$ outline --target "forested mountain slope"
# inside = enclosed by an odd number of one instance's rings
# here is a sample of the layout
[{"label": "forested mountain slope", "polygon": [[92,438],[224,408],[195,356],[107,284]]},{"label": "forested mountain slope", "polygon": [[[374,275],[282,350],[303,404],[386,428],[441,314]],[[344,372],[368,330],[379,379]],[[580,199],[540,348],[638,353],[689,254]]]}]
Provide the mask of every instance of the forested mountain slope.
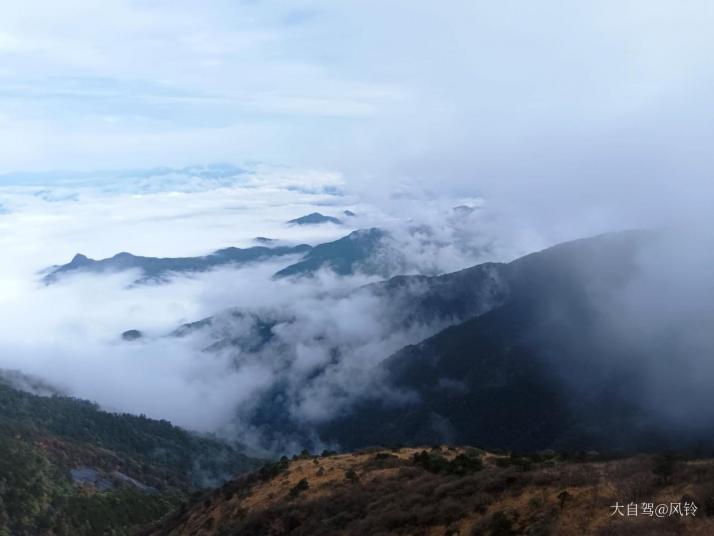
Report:
[{"label": "forested mountain slope", "polygon": [[0,384],[0,534],[17,535],[64,535],[131,534],[134,526],[159,518],[195,490],[221,482],[256,467],[259,463],[233,447],[215,439],[200,437],[165,422],[138,416],[109,413],[88,402],[61,396],[42,396],[20,391],[3,380]]}]

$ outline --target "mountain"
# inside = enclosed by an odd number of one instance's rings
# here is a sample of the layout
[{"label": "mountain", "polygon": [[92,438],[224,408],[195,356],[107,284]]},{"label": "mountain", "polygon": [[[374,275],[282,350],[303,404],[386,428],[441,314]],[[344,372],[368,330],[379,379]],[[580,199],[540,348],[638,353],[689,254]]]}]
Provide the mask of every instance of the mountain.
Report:
[{"label": "mountain", "polygon": [[[280,322],[270,315],[236,309],[229,309],[219,314],[194,322],[183,324],[168,335],[175,337],[184,337],[199,331],[205,330],[210,333],[212,342],[203,349],[207,352],[214,352],[230,347],[239,350],[243,353],[257,352],[273,339],[272,329]],[[236,329],[236,324],[240,324],[241,329]]]},{"label": "mountain", "polygon": [[[462,271],[438,276],[399,276],[383,281],[362,286],[348,293],[345,298],[374,297],[379,299],[385,309],[384,320],[392,331],[407,330],[417,325],[434,326],[432,333],[442,328],[483,313],[502,303],[506,297],[507,290],[500,279],[499,270],[503,265],[498,263],[485,263]],[[257,351],[273,339],[273,327],[295,322],[294,316],[261,310],[243,310],[231,308],[206,318],[179,326],[168,335],[181,337],[203,331],[208,333],[213,342],[206,350],[216,350],[233,346],[243,352]],[[128,341],[140,339],[143,335],[137,330],[128,330],[121,335],[123,339]],[[234,327],[239,322],[241,330]]]},{"label": "mountain", "polygon": [[388,236],[387,232],[376,228],[353,231],[347,236],[332,242],[318,245],[311,249],[302,260],[281,270],[274,275],[278,278],[310,274],[327,267],[340,275],[351,275],[358,271],[370,274],[387,274],[393,267],[391,258],[386,254],[388,246],[386,240]]},{"label": "mountain", "polygon": [[394,330],[408,329],[418,324],[446,327],[484,313],[502,304],[508,297],[510,290],[502,274],[505,264],[488,262],[456,272],[435,276],[412,275],[408,276],[397,276],[385,281],[369,284],[354,291],[354,295],[368,294],[378,297],[388,309],[387,319]]},{"label": "mountain", "polygon": [[123,252],[106,259],[95,260],[78,253],[69,264],[52,267],[42,280],[46,284],[56,283],[63,276],[73,273],[110,273],[133,269],[141,270],[142,276],[137,282],[161,281],[173,273],[200,272],[227,265],[236,265],[287,256],[302,256],[301,260],[277,272],[274,276],[278,278],[300,275],[308,275],[324,268],[331,269],[340,275],[351,275],[358,271],[370,274],[385,275],[395,272],[399,266],[399,252],[387,242],[388,232],[374,228],[355,231],[340,239],[312,247],[306,244],[275,247],[257,246],[243,249],[232,247],[219,250],[207,256],[175,258],[163,258],[138,256]]},{"label": "mountain", "polygon": [[248,263],[277,257],[291,255],[303,255],[311,249],[307,244],[289,247],[285,246],[272,248],[259,246],[244,249],[232,247],[218,250],[206,256],[177,258],[162,258],[138,256],[125,252],[119,253],[110,258],[95,260],[89,258],[81,254],[77,254],[70,263],[53,268],[43,279],[45,283],[50,284],[55,282],[61,277],[67,274],[79,272],[99,273],[108,272],[115,272],[133,269],[138,269],[143,273],[139,282],[144,282],[152,280],[160,280],[171,273],[200,272],[209,270],[223,265]]},{"label": "mountain", "polygon": [[18,383],[18,373],[7,373],[0,379],[0,534],[27,536],[44,535],[91,536],[99,534],[133,534],[136,526],[158,519],[195,491],[213,485],[257,467],[260,463],[234,447],[213,438],[197,436],[163,421],[152,420],[142,416],[109,413],[88,402],[58,395],[41,396],[16,389],[14,385],[19,383],[34,390],[37,383],[27,378]]},{"label": "mountain", "polygon": [[[346,298],[377,297],[385,309],[384,319],[393,331],[410,329],[416,325],[435,326],[435,331],[485,312],[504,302],[508,291],[500,275],[504,263],[485,263],[457,272],[435,276],[410,275],[394,277],[390,279],[362,286],[349,292]],[[271,330],[275,325],[293,322],[295,317],[286,314],[276,315],[256,308],[252,310],[229,309],[203,319],[181,325],[169,335],[184,336],[202,330],[210,330],[218,343],[211,348],[223,348],[233,343],[244,352],[261,346],[272,338]],[[394,254],[390,246],[381,241],[389,235],[378,229],[352,232],[348,237],[313,248],[320,254],[313,256],[309,254],[304,260],[277,273],[278,278],[301,274],[309,274],[322,267],[338,267],[339,271],[351,273],[358,269],[368,268],[373,259]],[[252,324],[247,331],[238,333],[231,325],[234,320],[251,320]],[[139,330],[130,330],[121,336],[131,341],[141,336]],[[380,255],[380,251],[387,251],[387,255]],[[380,270],[378,263],[373,269]]]},{"label": "mountain", "polygon": [[[712,459],[689,459],[665,455],[610,459],[591,453],[576,456],[552,452],[524,455],[487,452],[472,448],[442,446],[431,448],[372,448],[340,455],[325,452],[320,456],[302,455],[280,461],[225,484],[222,488],[195,498],[170,515],[139,532],[143,536],[285,535],[326,536],[336,534],[347,536],[437,534],[486,536],[599,534],[628,535],[679,534],[677,535],[714,534],[714,489],[711,484],[714,468]],[[635,500],[638,515],[627,515],[626,505]],[[652,516],[642,509],[642,500],[652,503]],[[671,505],[677,505],[682,514],[669,515]]]},{"label": "mountain", "polygon": [[338,225],[342,225],[342,221],[335,217],[327,216],[317,212],[314,212],[307,215],[288,221],[287,223],[293,225],[315,225],[327,223],[332,223]]},{"label": "mountain", "polygon": [[405,405],[366,397],[346,415],[321,426],[321,438],[349,448],[372,444],[429,443],[447,441],[529,451],[546,448],[563,448],[625,450],[705,446],[712,450],[714,444],[704,431],[691,436],[681,428],[676,435],[662,425],[642,394],[638,364],[648,362],[644,358],[668,358],[666,345],[661,347],[661,354],[639,355],[639,349],[617,343],[617,327],[611,324],[608,306],[638,273],[638,252],[654,238],[653,233],[632,231],[566,243],[506,264],[492,266],[503,287],[501,303],[477,316],[449,328],[384,360],[382,367],[387,392],[410,393],[412,402]]},{"label": "mountain", "polygon": [[[667,448],[667,434],[638,399],[634,371],[622,366],[608,371],[606,365],[614,360],[626,363],[632,356],[623,355],[603,328],[603,303],[615,296],[638,274],[638,254],[655,237],[654,233],[635,231],[595,237],[562,244],[508,263],[485,263],[454,273],[437,276],[401,276],[355,289],[347,297],[379,298],[384,333],[413,333],[414,343],[384,360],[375,376],[383,378],[383,385],[362,389],[363,395],[350,409],[317,425],[317,434],[322,442],[351,449],[373,444],[407,444],[449,441],[523,450],[550,448],[587,448],[637,450],[649,443]],[[270,350],[286,357],[293,354],[295,341],[281,339],[279,333],[296,320],[288,314],[233,310],[178,328],[176,336],[207,329],[206,351],[236,348],[246,359],[271,344]],[[247,422],[265,433],[267,441],[291,440],[309,445],[315,429],[290,421],[292,398],[279,381],[273,388],[259,395]],[[384,235],[381,230],[360,231],[329,245],[340,245],[355,237],[376,245]],[[387,392],[406,395],[413,402],[406,404],[369,396]],[[339,337],[325,340],[335,361],[349,348],[340,347]],[[319,380],[323,370],[315,369],[310,376]],[[339,254],[329,250],[326,258],[339,258]]]}]

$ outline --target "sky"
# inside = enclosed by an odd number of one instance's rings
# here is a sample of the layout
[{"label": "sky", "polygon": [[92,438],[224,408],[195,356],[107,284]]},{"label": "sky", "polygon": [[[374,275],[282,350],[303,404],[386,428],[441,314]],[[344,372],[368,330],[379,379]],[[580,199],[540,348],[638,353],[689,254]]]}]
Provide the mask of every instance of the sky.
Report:
[{"label": "sky", "polygon": [[[511,173],[524,172],[524,167],[553,165],[553,146],[567,147],[570,158],[560,155],[559,166],[582,164],[602,154],[610,160],[639,158],[637,153],[676,138],[683,145],[710,128],[709,97],[714,69],[709,62],[714,8],[706,0],[678,3],[656,0],[581,2],[392,1],[357,0],[247,1],[66,1],[31,0],[3,5],[0,23],[0,170],[92,169],[194,164],[211,161],[262,160],[277,164],[324,166],[342,162],[356,173],[379,172],[359,160],[379,153],[377,165],[408,175],[415,165],[437,168],[463,165],[467,157],[484,170],[506,155],[512,155]],[[698,153],[702,145],[672,150]],[[624,157],[617,148],[636,153]]]},{"label": "sky", "polygon": [[652,224],[663,214],[704,205],[701,189],[709,183],[713,68],[711,62],[714,7],[704,0],[676,3],[660,0],[607,0],[599,2],[449,1],[304,0],[298,1],[147,1],[31,0],[3,5],[0,21],[0,172],[117,169],[254,161],[344,173],[350,184],[378,200],[390,196],[395,188],[432,196],[434,190],[464,195],[483,194],[511,217],[533,219],[551,229],[577,217],[585,231],[605,229],[612,220],[622,227]]}]

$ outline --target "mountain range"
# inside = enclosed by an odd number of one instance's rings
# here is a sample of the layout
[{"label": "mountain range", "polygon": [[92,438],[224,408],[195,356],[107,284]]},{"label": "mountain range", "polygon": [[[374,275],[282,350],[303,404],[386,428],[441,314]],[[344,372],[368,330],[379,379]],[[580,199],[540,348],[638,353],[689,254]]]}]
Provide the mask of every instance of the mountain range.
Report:
[{"label": "mountain range", "polygon": [[[400,276],[353,290],[351,295],[377,296],[384,305],[389,329],[406,331],[415,326],[431,326],[432,334],[382,361],[377,374],[384,384],[366,392],[348,411],[316,426],[320,441],[350,449],[375,444],[396,444],[452,442],[530,451],[546,448],[637,450],[649,445],[673,446],[670,435],[636,395],[638,384],[627,367],[609,371],[600,354],[618,354],[603,328],[606,313],[600,306],[627,285],[638,273],[637,261],[640,250],[656,238],[652,231],[630,231],[568,242],[508,263],[485,263],[458,272],[436,276]],[[181,327],[176,334],[215,329],[222,333],[205,349],[213,351],[235,348],[244,353],[257,352],[274,339],[274,326],[293,322],[289,317],[276,318],[265,313],[235,310],[227,313],[235,318],[252,318],[250,331],[231,332],[230,324],[210,318]],[[278,386],[263,394],[250,421],[253,426],[304,441],[314,432],[287,420],[289,399]],[[371,229],[313,249],[306,260],[277,275],[290,275],[300,269],[310,272],[325,259],[349,258],[353,254],[363,262],[374,250],[369,243],[382,239],[381,231]],[[386,392],[402,393],[405,404],[369,395]],[[679,445],[701,444],[702,438],[679,436]],[[359,248],[350,242],[358,236]]]},{"label": "mountain range", "polygon": [[[355,289],[350,295],[377,296],[385,306],[385,330],[404,331],[417,326],[428,326],[432,333],[384,359],[375,374],[381,385],[365,389],[362,396],[347,411],[307,429],[289,420],[289,398],[279,385],[263,394],[250,421],[253,426],[306,441],[316,433],[322,444],[336,444],[348,450],[376,444],[384,445],[449,442],[528,451],[547,448],[634,451],[644,448],[694,447],[714,444],[701,434],[673,436],[639,394],[641,386],[629,361],[641,362],[636,349],[625,350],[613,342],[612,327],[608,325],[609,303],[639,275],[639,255],[658,235],[650,231],[628,231],[569,242],[505,263],[486,263],[453,273],[436,276],[401,276]],[[230,324],[210,318],[181,327],[179,333],[221,326],[221,334],[207,350],[223,350],[234,347],[245,353],[258,352],[273,339],[275,326],[293,321],[256,312],[234,310],[228,314],[252,319],[251,330],[231,335]],[[398,393],[399,402],[383,396],[385,392]],[[320,369],[313,371],[313,378],[325,372]]]},{"label": "mountain range", "polygon": [[379,229],[356,230],[340,239],[313,247],[306,244],[273,247],[257,246],[242,249],[234,247],[224,248],[207,255],[194,257],[165,258],[138,256],[123,251],[109,258],[94,260],[80,253],[76,254],[69,263],[49,268],[43,278],[45,284],[55,283],[65,275],[81,273],[112,273],[130,270],[139,270],[142,276],[135,282],[140,283],[165,281],[173,274],[203,272],[223,266],[234,266],[284,257],[299,256],[300,260],[277,272],[275,278],[312,274],[323,268],[330,269],[340,275],[350,275],[358,271],[370,274],[385,274],[385,265],[378,262],[380,250],[387,247],[386,240],[388,233]]}]

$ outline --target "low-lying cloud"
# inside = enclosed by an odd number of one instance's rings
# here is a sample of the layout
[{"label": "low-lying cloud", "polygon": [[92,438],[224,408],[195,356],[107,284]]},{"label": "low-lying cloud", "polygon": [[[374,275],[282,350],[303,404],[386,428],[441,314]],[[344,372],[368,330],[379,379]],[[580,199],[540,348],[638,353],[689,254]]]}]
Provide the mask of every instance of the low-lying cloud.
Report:
[{"label": "low-lying cloud", "polygon": [[[380,278],[360,273],[342,278],[325,268],[312,277],[276,279],[272,275],[292,262],[285,258],[191,274],[176,274],[163,283],[135,284],[140,275],[135,270],[113,273],[73,273],[48,286],[40,284],[41,268],[68,260],[77,251],[101,258],[123,250],[152,256],[204,254],[226,245],[253,245],[254,236],[270,236],[284,243],[321,243],[347,234],[354,227],[377,225],[388,230],[382,262],[396,273],[437,274],[460,269],[482,260],[516,255],[485,226],[480,230],[474,223],[484,219],[477,199],[425,204],[419,217],[399,218],[382,214],[378,210],[330,188],[323,175],[308,175],[297,190],[291,181],[268,174],[232,185],[218,184],[188,194],[175,191],[175,184],[151,192],[105,191],[86,184],[71,196],[58,195],[65,186],[41,188],[11,185],[0,192],[11,208],[0,220],[6,232],[1,239],[7,257],[0,270],[3,291],[0,306],[4,320],[0,327],[1,367],[21,370],[45,379],[71,395],[94,400],[111,410],[145,414],[203,432],[215,432],[265,447],[272,444],[248,424],[261,395],[280,385],[288,418],[307,427],[342,412],[367,389],[377,389],[376,365],[398,349],[432,334],[448,321],[396,327],[394,305],[367,291],[354,291]],[[358,213],[342,226],[295,227],[284,224],[290,218],[316,210],[339,216],[348,207]],[[250,335],[260,320],[272,322],[272,339],[262,347],[248,351],[233,344],[206,349],[224,339]],[[213,326],[178,337],[169,335],[180,325],[214,316]],[[138,328],[143,337],[133,342],[122,340],[122,332]],[[246,316],[232,316],[231,311],[245,312]],[[308,177],[319,177],[314,185]]]}]

